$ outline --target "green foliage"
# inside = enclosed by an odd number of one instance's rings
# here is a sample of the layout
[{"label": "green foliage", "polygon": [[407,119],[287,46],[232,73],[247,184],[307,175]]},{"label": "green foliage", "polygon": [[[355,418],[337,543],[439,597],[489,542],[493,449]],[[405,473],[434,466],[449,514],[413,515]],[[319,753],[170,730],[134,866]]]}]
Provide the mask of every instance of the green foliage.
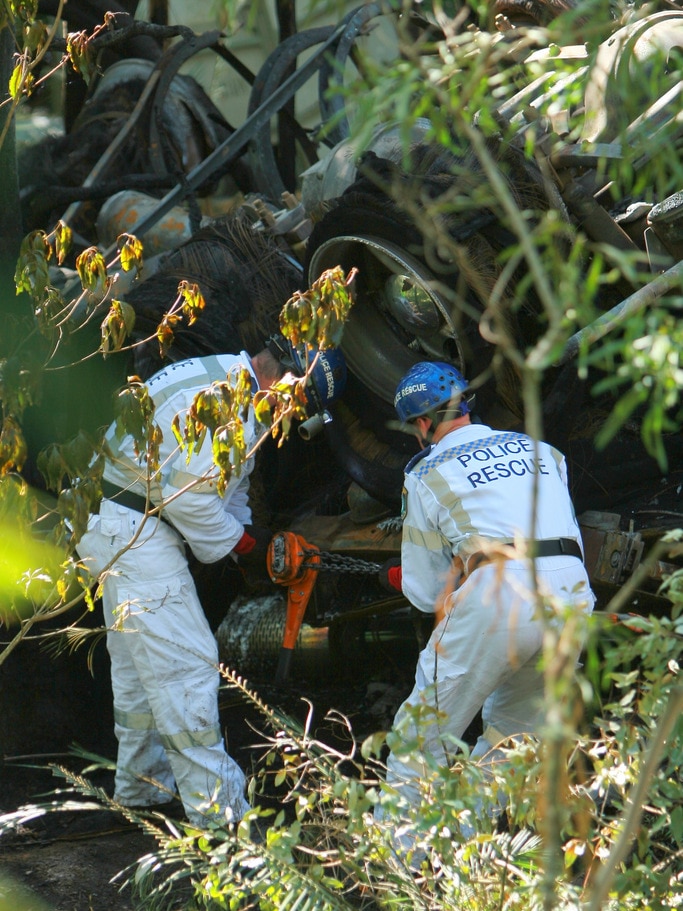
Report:
[{"label": "green foliage", "polygon": [[135,321],[135,311],[130,305],[124,302],[114,299],[111,303],[109,312],[102,324],[102,341],[100,349],[105,358],[109,353],[121,350],[126,340],[130,335],[133,329]]},{"label": "green foliage", "polygon": [[76,268],[84,289],[100,299],[105,296],[109,282],[106,263],[102,254],[96,247],[90,247],[79,254],[76,260]]},{"label": "green foliage", "polygon": [[[351,270],[347,277],[340,267],[327,271],[304,293],[297,292],[284,304],[280,316],[280,323],[283,333],[293,344],[303,346],[306,353],[306,369],[304,377],[298,378],[288,374],[269,388],[252,394],[251,374],[244,368],[197,394],[186,414],[175,416],[172,429],[177,441],[185,449],[188,462],[201,448],[208,433],[212,438],[213,462],[219,471],[217,490],[223,495],[231,477],[240,475],[242,466],[251,454],[244,433],[244,423],[249,407],[253,405],[256,418],[270,429],[272,436],[284,441],[291,429],[292,421],[306,417],[305,383],[315,364],[315,351],[338,344],[344,324],[353,301],[350,288],[355,277],[355,270]],[[197,289],[188,286],[178,289],[184,297],[192,319],[200,308],[197,303]],[[137,440],[140,429],[136,428],[134,435]]]},{"label": "green foliage", "polygon": [[35,231],[27,235],[22,242],[15,277],[17,293],[25,292],[35,299],[41,299],[48,285],[49,278],[48,265],[52,256],[53,252],[47,236],[44,231]]},{"label": "green foliage", "polygon": [[[682,707],[678,668],[683,642],[679,620],[644,618],[633,630],[599,614],[593,619],[589,650],[598,650],[606,672],[597,685],[582,675],[578,682],[581,693],[603,699],[594,724],[588,714],[568,728],[549,704],[543,739],[547,744],[558,736],[563,759],[561,787],[543,781],[548,769],[544,746],[532,738],[501,744],[498,762],[475,761],[462,751],[448,767],[433,766],[431,774],[421,781],[419,805],[409,807],[398,792],[382,786],[381,737],[373,736],[364,743],[353,743],[347,719],[335,717],[342,730],[336,740],[352,744],[344,753],[312,737],[310,718],[304,726],[266,705],[234,675],[227,675],[260,709],[273,735],[251,786],[253,802],[277,789],[285,809],[269,825],[262,844],[247,845],[240,840],[247,827],[231,835],[214,831],[204,843],[207,855],[193,868],[196,902],[186,908],[229,908],[246,892],[263,908],[286,908],[295,896],[305,909],[372,907],[451,909],[609,907],[608,895],[619,895],[619,908],[639,908],[643,899],[663,908],[676,908],[683,895],[683,884],[678,877],[683,806],[679,785],[683,747],[680,719],[669,732],[662,727],[668,709]],[[577,690],[571,661],[555,679],[553,690],[575,715]],[[561,827],[550,841],[543,831],[551,808],[541,799],[549,786],[562,802]],[[171,874],[177,843],[165,842],[153,859]],[[625,841],[628,850],[605,884],[600,876]],[[630,815],[629,801],[637,796],[648,817],[644,826]],[[416,745],[393,740],[392,749],[408,756]],[[381,821],[374,817],[378,802],[382,807]],[[546,645],[554,649],[554,632]]]},{"label": "green foliage", "polygon": [[[311,717],[302,724],[264,702],[242,679],[224,670],[227,685],[237,688],[262,714],[264,751],[249,787],[253,808],[236,828],[210,819],[202,829],[119,807],[91,785],[86,774],[77,775],[58,765],[53,771],[83,797],[126,814],[157,839],[157,847],[125,873],[141,911],[179,908],[189,911],[228,909],[249,903],[269,911],[295,906],[306,911],[345,911],[383,907],[448,911],[492,909],[593,909],[613,907],[618,895],[618,908],[678,908],[683,895],[679,872],[683,837],[683,804],[679,787],[683,759],[682,692],[679,668],[683,646],[680,600],[675,601],[672,618],[639,618],[633,626],[616,623],[608,614],[593,617],[587,653],[588,675],[579,674],[578,688],[570,661],[554,679],[542,739],[520,737],[498,745],[495,761],[475,761],[460,749],[448,767],[435,764],[420,782],[419,802],[408,804],[398,790],[383,786],[382,737],[378,734],[358,743],[347,718],[332,712],[327,722],[335,742],[349,745],[342,750],[316,738]],[[557,741],[562,759],[559,781],[546,781],[548,744]],[[596,713],[576,718],[577,692],[600,703]],[[34,806],[0,818],[0,833],[38,810]],[[555,710],[556,700],[567,705],[575,720],[569,727]],[[408,756],[416,744],[393,739],[392,749]],[[68,794],[40,808],[48,813],[64,808]],[[590,655],[599,652],[600,679],[592,679]],[[276,812],[258,808],[261,798],[272,804],[275,794],[282,809]],[[549,818],[562,820],[551,839],[546,831]],[[551,807],[543,798],[553,792],[561,804]],[[546,649],[555,649],[555,633],[549,631]]]},{"label": "green foliage", "polygon": [[85,30],[77,33],[69,33],[67,40],[67,53],[72,66],[77,73],[88,83],[96,71],[96,66],[91,44],[91,37]]},{"label": "green foliage", "polygon": [[596,437],[598,447],[609,441],[617,430],[638,410],[646,406],[641,425],[643,437],[649,451],[655,455],[662,469],[666,470],[667,458],[663,443],[666,434],[678,429],[683,422],[683,406],[681,400],[683,385],[683,363],[681,359],[683,347],[683,328],[680,317],[681,298],[674,298],[659,307],[648,309],[640,319],[629,320],[625,328],[623,338],[605,345],[600,353],[602,362],[611,362],[613,371],[595,384],[593,391],[596,396],[605,391],[614,392],[625,388],[612,413]]},{"label": "green foliage", "polygon": [[141,270],[143,263],[143,247],[141,242],[135,237],[127,233],[118,236],[117,242],[122,268],[126,272],[136,269]]},{"label": "green foliage", "polygon": [[186,317],[188,325],[192,325],[200,315],[205,306],[205,301],[198,286],[183,280],[178,285],[178,295],[174,304],[162,318],[156,332],[156,337],[159,344],[160,355],[166,357],[174,339],[174,328]]},{"label": "green foliage", "polygon": [[250,453],[244,433],[244,422],[252,399],[251,373],[244,367],[227,376],[227,381],[213,384],[196,395],[186,415],[177,415],[173,424],[173,432],[186,451],[188,463],[195,452],[199,452],[208,433],[212,441],[213,460],[220,473],[216,488],[223,494],[233,474],[239,477],[241,469]]},{"label": "green foliage", "polygon": [[[62,444],[51,444],[38,455],[36,464],[44,479],[48,489],[58,495],[54,506],[56,521],[50,531],[51,539],[62,545],[73,544],[85,532],[90,514],[96,509],[101,497],[100,485],[104,464],[104,456],[95,443],[87,434],[80,432],[74,437]],[[60,598],[69,587],[66,582],[60,592]]]},{"label": "green foliage", "polygon": [[12,416],[8,415],[4,418],[0,435],[0,459],[2,463],[2,476],[11,471],[22,471],[27,455],[27,446],[19,424]]}]

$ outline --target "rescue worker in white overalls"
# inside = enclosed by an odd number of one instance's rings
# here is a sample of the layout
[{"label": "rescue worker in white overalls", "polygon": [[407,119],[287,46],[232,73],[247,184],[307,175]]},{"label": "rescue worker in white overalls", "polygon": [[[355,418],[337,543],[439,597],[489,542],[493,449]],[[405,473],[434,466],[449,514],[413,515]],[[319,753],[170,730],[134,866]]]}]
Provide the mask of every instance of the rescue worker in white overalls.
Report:
[{"label": "rescue worker in white overalls", "polygon": [[[216,381],[229,380],[245,367],[251,374],[253,389],[268,389],[286,370],[267,348],[251,358],[248,354],[207,356],[171,364],[151,377],[146,383],[155,405],[154,419],[164,435],[159,454],[160,467],[149,487],[152,505],[164,503],[160,518],[143,516],[149,478],[134,451],[133,437],[118,435],[114,423],[105,436],[110,450],[102,483],[103,494],[99,514],[90,517],[88,529],[77,545],[79,555],[95,577],[120,553],[104,577],[102,599],[111,665],[115,727],[118,746],[114,799],[125,806],[152,807],[169,803],[177,788],[188,820],[199,827],[210,817],[220,823],[237,823],[247,810],[244,773],[225,750],[219,722],[218,703],[219,674],[217,645],[198,598],[185,553],[186,543],[200,563],[212,563],[229,556],[244,570],[266,576],[266,555],[272,532],[252,524],[248,495],[253,456],[231,478],[224,496],[218,496],[210,440],[187,461],[171,430],[174,417],[185,413],[198,393]],[[268,429],[256,422],[252,406],[243,425],[247,452]]]},{"label": "rescue worker in white overalls", "polygon": [[[543,715],[543,676],[538,664],[545,625],[538,615],[529,557],[533,557],[539,591],[554,597],[569,608],[590,613],[595,600],[583,562],[581,535],[568,489],[566,461],[559,451],[522,433],[501,431],[471,421],[466,381],[454,367],[441,362],[419,362],[398,383],[394,403],[400,421],[413,427],[423,450],[408,465],[405,472],[401,560],[385,563],[379,579],[387,589],[400,590],[419,611],[437,614],[434,632],[419,656],[413,690],[398,711],[392,726],[404,742],[417,742],[413,707],[428,706],[428,720],[419,731],[424,753],[443,766],[481,708],[484,729],[473,750],[473,757],[485,756],[506,737],[538,731]],[[386,781],[414,804],[418,799],[416,780],[427,777],[430,766],[421,752],[399,757],[389,753]]]}]

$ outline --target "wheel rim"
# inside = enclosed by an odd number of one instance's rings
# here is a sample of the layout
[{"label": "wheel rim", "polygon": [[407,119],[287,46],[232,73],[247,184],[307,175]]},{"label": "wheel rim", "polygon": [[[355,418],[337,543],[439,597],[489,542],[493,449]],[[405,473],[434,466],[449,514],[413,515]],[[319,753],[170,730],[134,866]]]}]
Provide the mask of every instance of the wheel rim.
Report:
[{"label": "wheel rim", "polygon": [[452,302],[453,292],[449,287],[450,306],[439,292],[437,280],[424,264],[397,245],[374,236],[346,234],[333,238],[321,244],[311,257],[309,275],[316,278],[325,270],[339,265],[346,271],[356,266],[359,271],[356,299],[345,327],[341,345],[348,367],[368,388],[386,402],[392,403],[397,383],[411,366],[421,360],[445,360],[465,372],[464,354],[459,331],[452,317],[459,304]]}]

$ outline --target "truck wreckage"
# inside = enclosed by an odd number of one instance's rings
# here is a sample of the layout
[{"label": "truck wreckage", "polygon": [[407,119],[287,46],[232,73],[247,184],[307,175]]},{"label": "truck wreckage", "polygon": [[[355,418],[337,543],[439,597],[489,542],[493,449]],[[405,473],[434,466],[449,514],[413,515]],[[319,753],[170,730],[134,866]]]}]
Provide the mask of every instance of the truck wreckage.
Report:
[{"label": "truck wreckage", "polygon": [[[123,59],[104,71],[68,135],[50,144],[50,160],[70,163],[61,170],[66,212],[51,212],[71,225],[83,244],[110,248],[123,230],[137,235],[153,257],[134,286],[116,292],[136,309],[135,339],[150,337],[182,278],[199,283],[208,305],[196,327],[178,332],[170,359],[257,347],[274,328],[283,301],[331,267],[358,268],[356,299],[341,344],[349,369],[348,387],[317,438],[266,451],[259,466],[264,515],[276,533],[269,558],[273,584],[264,591],[230,591],[220,597],[224,621],[216,625],[222,660],[242,672],[265,671],[286,679],[293,654],[341,658],[369,639],[414,634],[405,599],[384,595],[377,582],[378,565],[400,550],[399,505],[403,470],[414,444],[391,429],[393,391],[401,374],[420,358],[448,360],[469,377],[482,377],[476,400],[483,419],[501,428],[520,426],[524,414],[515,377],[492,370],[493,348],[479,333],[487,271],[512,239],[490,211],[449,221],[446,228],[467,253],[476,275],[436,262],[419,225],[383,189],[387,172],[420,184],[431,198],[447,186],[454,162],[429,150],[429,121],[416,121],[412,131],[412,172],[404,175],[401,124],[379,124],[361,157],[356,153],[338,85],[355,46],[377,19],[406,16],[368,2],[347,15],[340,24],[299,33],[279,45],[252,81],[249,115],[237,130],[226,124],[196,84],[176,71],[200,48],[228,54],[218,34],[185,35],[156,61]],[[608,446],[597,452],[590,431],[605,417],[604,402],[591,399],[587,381],[576,374],[577,352],[675,288],[683,281],[683,192],[644,201],[611,199],[604,165],[621,157],[623,142],[640,146],[645,164],[660,142],[683,142],[681,61],[683,57],[683,12],[668,7],[614,28],[589,67],[585,46],[535,47],[520,64],[510,40],[510,55],[516,66],[556,58],[564,65],[531,78],[495,112],[513,138],[489,144],[521,206],[551,211],[594,241],[650,258],[653,279],[642,288],[623,276],[598,299],[599,317],[569,339],[543,390],[545,437],[567,454],[591,579],[604,609],[617,589],[632,579],[632,591],[621,612],[667,611],[668,601],[658,593],[660,581],[681,563],[666,554],[646,563],[644,557],[665,530],[681,527],[682,432],[668,435],[666,474],[645,450],[636,423],[626,424]],[[663,95],[623,105],[620,94],[633,61],[666,60],[672,84]],[[543,26],[555,13],[549,5],[498,3],[493,35],[504,42],[528,26]],[[198,196],[208,196],[226,174],[243,196],[238,213],[200,220]],[[317,78],[324,142],[292,116],[296,93]],[[582,90],[582,135],[569,137],[570,111],[543,112],[564,82]],[[23,188],[26,221],[45,219],[47,176]],[[132,372],[145,378],[159,366],[159,352],[144,344],[135,350]],[[532,299],[515,328],[519,339],[535,340],[539,310]],[[295,188],[286,176],[302,151],[309,161]],[[289,126],[275,153],[271,123],[281,114]],[[417,4],[411,29],[439,30]],[[93,143],[89,129],[105,113],[108,125]],[[475,155],[457,162],[481,179]],[[135,144],[138,175],[132,175],[127,141]],[[523,154],[533,130],[536,163]]]}]

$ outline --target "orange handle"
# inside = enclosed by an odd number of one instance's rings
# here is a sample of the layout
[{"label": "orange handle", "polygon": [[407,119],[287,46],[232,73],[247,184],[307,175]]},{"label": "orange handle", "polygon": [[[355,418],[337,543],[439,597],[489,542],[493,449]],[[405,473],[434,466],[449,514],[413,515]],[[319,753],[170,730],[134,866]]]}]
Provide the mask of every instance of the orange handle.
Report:
[{"label": "orange handle", "polygon": [[[282,682],[288,676],[291,657],[318,573],[318,566],[321,562],[318,549],[308,544],[302,537],[290,532],[283,532],[274,537],[268,552],[268,567],[271,578],[274,582],[288,586],[287,597],[287,609],[282,647],[276,675],[276,682]],[[302,567],[304,560],[310,565]]]}]

